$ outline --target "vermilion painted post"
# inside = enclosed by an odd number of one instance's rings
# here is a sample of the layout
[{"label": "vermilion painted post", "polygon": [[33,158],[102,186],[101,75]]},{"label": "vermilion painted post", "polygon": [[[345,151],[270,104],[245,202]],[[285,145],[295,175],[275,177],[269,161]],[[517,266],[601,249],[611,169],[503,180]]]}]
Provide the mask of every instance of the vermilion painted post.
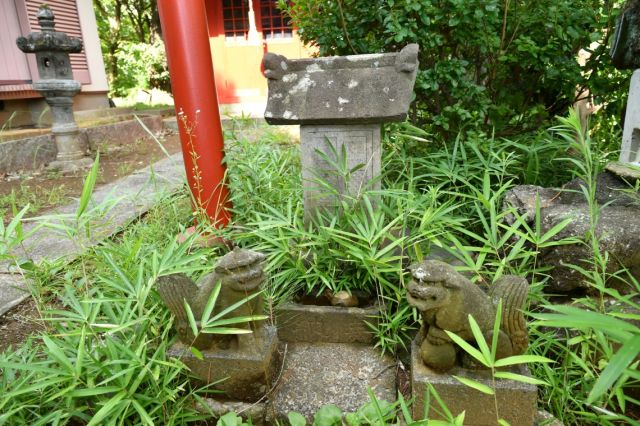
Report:
[{"label": "vermilion painted post", "polygon": [[164,40],[184,160],[188,183],[198,207],[204,208],[214,226],[225,227],[230,219],[228,196],[228,190],[224,183],[226,168],[223,163],[224,151],[222,131],[217,99],[208,33],[204,0],[157,0],[158,7]]}]

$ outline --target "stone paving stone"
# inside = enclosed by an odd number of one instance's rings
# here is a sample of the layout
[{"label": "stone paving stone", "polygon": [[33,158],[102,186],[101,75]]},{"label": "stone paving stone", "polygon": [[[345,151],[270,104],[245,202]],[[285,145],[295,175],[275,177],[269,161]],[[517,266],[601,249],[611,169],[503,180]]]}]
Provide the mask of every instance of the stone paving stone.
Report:
[{"label": "stone paving stone", "polygon": [[[34,230],[24,241],[20,248],[13,253],[18,259],[29,259],[35,263],[63,258],[70,261],[81,254],[87,248],[112,235],[150,209],[161,199],[181,188],[185,181],[182,154],[177,153],[148,167],[135,172],[127,177],[95,189],[88,209],[115,200],[113,207],[105,210],[105,215],[92,217],[91,224],[92,234],[88,238],[83,231],[69,234],[58,228],[66,223],[74,223],[78,204],[77,200],[65,206],[53,210],[43,215],[50,217],[48,226],[39,227],[34,223],[27,223],[24,227],[25,235]],[[0,266],[0,315],[26,298],[25,293],[14,287],[25,287],[22,277],[9,262],[2,262]]]},{"label": "stone paving stone", "polygon": [[368,391],[370,387],[378,399],[394,401],[396,397],[395,362],[391,357],[381,356],[379,350],[367,345],[331,343],[289,343],[285,352],[283,369],[267,408],[267,423],[274,424],[276,420],[285,420],[290,411],[299,412],[311,421],[315,412],[324,405],[334,404],[345,412],[353,412],[369,401]]},{"label": "stone paving stone", "polygon": [[22,275],[16,274],[10,274],[0,273],[0,316],[7,312],[9,310],[23,301],[30,296],[26,286],[26,283]]}]

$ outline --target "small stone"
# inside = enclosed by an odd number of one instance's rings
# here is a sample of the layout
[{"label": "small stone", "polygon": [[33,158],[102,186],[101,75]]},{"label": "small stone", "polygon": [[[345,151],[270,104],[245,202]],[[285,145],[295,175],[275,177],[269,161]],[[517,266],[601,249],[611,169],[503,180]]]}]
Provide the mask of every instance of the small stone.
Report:
[{"label": "small stone", "polygon": [[331,299],[331,303],[333,306],[352,307],[358,307],[359,303],[358,297],[346,291],[340,291],[335,293]]}]

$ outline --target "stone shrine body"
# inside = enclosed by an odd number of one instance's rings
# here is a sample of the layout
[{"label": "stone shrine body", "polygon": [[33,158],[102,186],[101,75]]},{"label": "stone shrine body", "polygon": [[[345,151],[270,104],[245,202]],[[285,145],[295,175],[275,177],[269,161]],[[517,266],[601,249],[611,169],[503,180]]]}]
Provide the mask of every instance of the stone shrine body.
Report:
[{"label": "stone shrine body", "polygon": [[[313,217],[318,208],[329,209],[340,205],[337,196],[344,195],[356,197],[365,189],[379,189],[381,123],[405,120],[411,100],[418,66],[418,45],[410,44],[397,53],[372,54],[291,60],[277,54],[267,53],[264,58],[264,74],[268,78],[269,96],[264,117],[269,124],[300,125],[301,153],[305,219]],[[346,163],[345,170],[337,171],[330,165],[331,161],[342,162]],[[348,179],[342,172],[347,171]]]}]

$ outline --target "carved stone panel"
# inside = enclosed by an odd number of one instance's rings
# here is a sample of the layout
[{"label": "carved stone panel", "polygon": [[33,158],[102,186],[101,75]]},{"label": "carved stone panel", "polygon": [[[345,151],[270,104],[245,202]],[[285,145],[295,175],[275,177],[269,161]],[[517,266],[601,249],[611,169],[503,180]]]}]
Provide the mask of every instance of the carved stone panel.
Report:
[{"label": "carved stone panel", "polygon": [[[380,189],[380,183],[376,180],[380,173],[380,147],[381,131],[379,123],[366,125],[301,126],[301,154],[304,197],[305,217],[309,217],[319,207],[332,207],[338,203],[337,194],[348,194],[355,197],[368,189]],[[325,181],[329,186],[323,185]],[[333,195],[330,188],[334,189]]]}]

